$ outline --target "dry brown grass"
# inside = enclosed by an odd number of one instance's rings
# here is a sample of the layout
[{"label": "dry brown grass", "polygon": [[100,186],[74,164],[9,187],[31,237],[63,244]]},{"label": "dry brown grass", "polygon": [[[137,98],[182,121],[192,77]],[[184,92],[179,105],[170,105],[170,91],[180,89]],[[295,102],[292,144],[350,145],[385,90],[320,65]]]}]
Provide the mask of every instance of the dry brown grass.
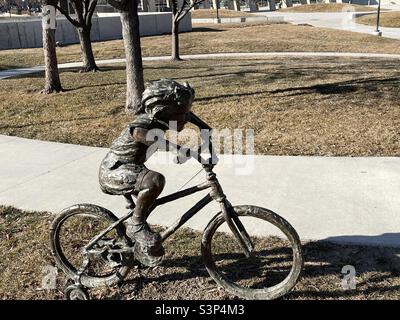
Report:
[{"label": "dry brown grass", "polygon": [[0,299],[47,299],[62,298],[62,292],[51,292],[44,290],[39,290],[42,286],[42,279],[45,274],[43,267],[53,265],[53,260],[50,253],[49,246],[49,226],[52,218],[48,214],[23,212],[14,208],[0,206]]},{"label": "dry brown grass", "polygon": [[[253,14],[246,12],[238,11],[223,9],[218,9],[218,14],[220,18],[243,17],[248,16],[254,16]],[[216,10],[212,9],[199,9],[191,12],[191,15],[193,19],[206,18],[216,18],[217,16]]]},{"label": "dry brown grass", "polygon": [[[293,290],[283,299],[389,299],[398,300],[400,296],[400,268],[399,249],[358,246],[352,245],[340,245],[324,242],[303,242],[305,264],[302,277]],[[63,299],[63,292],[67,279],[61,270],[57,277],[57,290],[41,290],[44,267],[55,265],[50,253],[48,238],[50,224],[53,217],[45,213],[20,211],[14,208],[0,206],[0,299]],[[100,288],[90,292],[92,298],[101,299],[194,299],[231,299],[235,297],[216,287],[203,266],[200,251],[201,233],[188,229],[183,229],[174,235],[172,239],[166,242],[166,258],[162,266],[154,268],[135,267],[121,286],[112,288]],[[346,291],[342,287],[343,275],[341,271],[344,265],[353,265],[356,270],[356,289]],[[265,241],[271,242],[278,246],[272,252],[280,250],[279,242],[264,237]],[[222,242],[221,249],[225,248],[226,242]],[[220,240],[224,240],[227,236],[223,236]],[[216,245],[221,245],[219,240]]]},{"label": "dry brown grass", "polygon": [[[385,27],[389,27],[400,28],[400,12],[388,12],[384,13],[381,13],[380,18],[380,26]],[[372,26],[376,26],[377,18],[377,14],[370,14],[372,15],[367,15],[357,18],[356,22],[362,24],[370,25]]]},{"label": "dry brown grass", "polygon": [[279,11],[288,12],[297,12],[301,13],[312,12],[332,12],[353,11],[357,12],[370,11],[374,11],[375,9],[367,6],[361,5],[352,4],[352,5],[347,4],[333,3],[328,4],[315,4],[296,6],[293,7],[280,9]]},{"label": "dry brown grass", "polygon": [[[304,52],[315,51],[344,52],[400,53],[400,41],[363,34],[304,26],[298,26],[287,24],[256,25],[243,24],[239,25],[204,25],[193,28],[193,32],[184,33],[180,35],[181,54],[190,54],[224,52],[277,52],[300,51]],[[34,49],[6,50],[0,51],[0,70],[5,69],[43,65],[42,48]],[[171,45],[170,35],[142,37],[143,56],[170,55]],[[121,40],[94,43],[93,48],[96,59],[107,59],[124,57],[124,48]],[[80,45],[71,45],[57,49],[59,63],[80,61]]]},{"label": "dry brown grass", "polygon": [[[271,58],[267,60],[243,59],[186,61],[181,63],[165,62],[145,63],[145,77],[147,81],[168,77],[190,82],[196,89],[194,111],[214,128],[253,128],[255,132],[255,149],[258,154],[341,156],[399,156],[400,126],[400,68],[398,60],[339,58]],[[86,145],[107,147],[131,119],[124,114],[125,90],[125,72],[123,67],[112,66],[99,73],[81,74],[69,71],[61,72],[61,78],[67,92],[47,96],[36,93],[43,85],[43,76],[39,74],[19,79],[4,80],[0,82],[0,91],[4,93],[0,103],[0,133],[30,138]]]}]

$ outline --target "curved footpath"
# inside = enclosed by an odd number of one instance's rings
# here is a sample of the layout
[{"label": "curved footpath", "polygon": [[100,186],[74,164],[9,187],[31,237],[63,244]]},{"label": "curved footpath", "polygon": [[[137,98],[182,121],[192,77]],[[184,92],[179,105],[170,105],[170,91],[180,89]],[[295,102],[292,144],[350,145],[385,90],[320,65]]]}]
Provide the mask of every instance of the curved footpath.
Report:
[{"label": "curved footpath", "polygon": [[[258,156],[250,157],[221,155],[221,160],[216,170],[228,199],[234,204],[251,204],[266,207],[279,213],[293,225],[302,239],[325,240],[339,242],[400,247],[400,157],[326,157]],[[123,197],[104,195],[98,187],[98,167],[108,149],[33,140],[0,135],[0,205],[8,205],[27,210],[57,212],[70,205],[77,203],[94,203],[105,207],[120,215],[125,212]],[[178,189],[199,170],[199,164],[192,162],[180,165],[162,161],[165,153],[157,153],[148,166],[163,173],[168,180],[164,195]],[[363,57],[393,59],[400,59],[400,55],[388,54],[297,52],[283,53],[244,53],[185,55],[183,59],[199,59],[235,57],[321,56],[328,57]],[[150,222],[161,225],[169,225],[197,200],[203,196],[203,192],[166,205],[150,216]],[[202,231],[213,215],[220,209],[214,202],[188,222],[188,226]],[[42,71],[42,67],[0,71],[0,79]],[[124,63],[125,59],[100,60],[98,64]],[[61,69],[80,67],[80,63],[60,64]],[[168,60],[169,56],[159,57],[148,57],[143,60]],[[201,182],[204,175],[200,174],[189,185]],[[251,231],[258,234],[263,231],[255,225]]]},{"label": "curved footpath", "polygon": [[[257,52],[253,53],[223,53],[203,54],[181,55],[181,58],[186,60],[203,59],[232,58],[244,58],[248,57],[251,58],[290,57],[341,57],[364,58],[400,59],[400,54],[361,53],[343,52],[344,53],[334,52]],[[44,66],[36,66],[36,67],[13,69],[0,71],[0,80],[18,76],[40,72],[44,71]],[[108,59],[106,60],[98,60],[95,62],[99,65],[105,65],[125,63],[125,59]],[[60,69],[66,69],[82,67],[82,62],[74,62],[70,63],[58,64]],[[143,61],[166,61],[170,59],[170,56],[157,56],[153,57],[143,57]]]},{"label": "curved footpath", "polygon": [[[321,28],[327,28],[360,33],[369,34],[374,34],[376,27],[357,23],[355,19],[355,15],[366,14],[373,14],[377,13],[372,11],[362,12],[317,12],[301,13],[277,11],[270,12],[269,10],[264,12],[255,12],[253,14],[269,18],[278,17],[276,16],[282,17],[285,22],[296,24],[305,24]],[[382,33],[382,37],[400,40],[400,28],[382,27],[380,25],[379,29]]]}]

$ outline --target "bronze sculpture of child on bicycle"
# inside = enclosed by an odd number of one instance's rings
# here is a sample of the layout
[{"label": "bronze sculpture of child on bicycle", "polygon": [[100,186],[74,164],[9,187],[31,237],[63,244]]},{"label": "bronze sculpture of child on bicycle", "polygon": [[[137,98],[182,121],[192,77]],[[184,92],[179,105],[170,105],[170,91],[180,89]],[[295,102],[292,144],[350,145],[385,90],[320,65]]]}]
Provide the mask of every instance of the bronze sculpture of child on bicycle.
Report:
[{"label": "bronze sculpture of child on bicycle", "polygon": [[[136,199],[136,206],[133,215],[128,224],[126,233],[138,246],[137,256],[142,263],[151,266],[157,265],[161,262],[164,252],[159,234],[151,229],[146,222],[151,207],[164,188],[165,178],[162,174],[148,169],[144,164],[155,150],[150,147],[157,142],[158,146],[164,145],[167,152],[172,145],[168,140],[161,141],[148,138],[149,131],[155,129],[165,131],[170,129],[180,131],[184,128],[185,124],[190,121],[201,129],[210,129],[208,125],[192,113],[191,109],[195,94],[194,89],[187,83],[182,84],[170,79],[162,79],[152,82],[144,91],[142,101],[135,120],[127,126],[112,144],[109,152],[103,160],[100,167],[99,176],[100,186],[103,192],[114,195],[134,195]],[[174,144],[174,148],[178,151],[178,163],[182,163],[187,160],[189,149]]]},{"label": "bronze sculpture of child on bicycle", "polygon": [[[101,189],[108,194],[123,195],[128,202],[129,212],[119,219],[109,210],[93,204],[76,204],[64,209],[54,220],[50,229],[50,241],[51,251],[57,264],[74,282],[65,289],[66,298],[72,300],[89,300],[87,289],[118,284],[128,275],[132,257],[148,267],[160,264],[164,255],[163,242],[212,201],[219,203],[220,211],[207,223],[201,239],[201,254],[206,270],[216,283],[235,296],[246,299],[275,299],[289,292],[297,282],[303,266],[303,256],[301,242],[296,230],[282,217],[268,209],[252,205],[232,205],[226,196],[213,169],[218,159],[212,146],[211,128],[191,111],[195,91],[188,83],[182,84],[170,79],[161,79],[150,84],[145,91],[137,116],[122,132],[112,144],[110,150],[101,163],[99,177]],[[206,182],[158,198],[165,185],[164,175],[146,168],[145,163],[157,149],[178,151],[178,159],[180,163],[191,157],[199,161],[206,174]],[[208,193],[165,230],[160,234],[151,230],[146,221],[153,208],[207,189]],[[200,127],[203,143],[197,151],[182,147],[165,139],[166,130],[181,131],[188,121]],[[271,224],[284,235],[284,242],[267,241],[255,231],[263,230],[263,224],[269,228]],[[277,244],[290,248],[287,259],[271,259],[271,254]],[[215,244],[223,239],[222,251],[214,251]],[[206,159],[202,158],[202,149],[207,149],[211,156]],[[70,260],[71,252],[75,252],[83,258]],[[135,205],[132,195],[138,198]],[[266,276],[267,271],[271,272],[272,277]],[[283,278],[281,272],[288,274]],[[76,228],[76,220],[80,227]],[[249,274],[253,280],[249,282]]]}]

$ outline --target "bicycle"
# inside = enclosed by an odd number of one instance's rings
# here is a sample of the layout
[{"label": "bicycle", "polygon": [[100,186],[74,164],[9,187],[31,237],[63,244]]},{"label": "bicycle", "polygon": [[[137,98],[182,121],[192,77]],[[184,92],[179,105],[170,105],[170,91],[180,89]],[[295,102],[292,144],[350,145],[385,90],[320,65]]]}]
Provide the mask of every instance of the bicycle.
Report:
[{"label": "bicycle", "polygon": [[[248,205],[233,206],[227,199],[213,170],[214,165],[200,157],[199,151],[197,158],[206,172],[206,182],[199,184],[157,199],[151,209],[149,214],[157,207],[164,204],[210,188],[210,192],[199,201],[168,228],[160,233],[163,242],[171,236],[191,218],[212,201],[217,201],[222,209],[209,222],[203,233],[201,243],[201,254],[207,271],[213,280],[228,292],[242,299],[276,299],[288,293],[295,285],[300,275],[303,265],[303,255],[300,239],[294,228],[283,218],[269,209]],[[132,216],[135,206],[132,195],[123,195],[128,203],[129,212],[119,219],[109,210],[93,204],[78,204],[65,209],[56,217],[51,226],[50,238],[51,250],[57,265],[75,282],[64,290],[66,298],[72,300],[89,300],[87,289],[105,286],[113,286],[123,281],[130,269],[135,256],[135,243],[125,235],[125,221]],[[253,224],[258,226],[264,221],[276,227],[288,239],[272,238],[265,239],[256,234],[250,236],[244,225],[248,223],[248,218],[254,218]],[[269,250],[265,248],[269,243],[287,245],[284,249],[276,246]],[[265,277],[264,273],[258,273],[270,271],[273,277]],[[266,259],[268,264],[265,268],[259,264]],[[254,271],[258,272],[254,279],[248,275]],[[280,280],[275,284],[270,284],[271,280]],[[232,264],[236,257],[238,266]],[[64,231],[70,223],[70,231]],[[251,263],[245,270],[245,262]],[[72,232],[78,232],[78,237],[74,236]],[[217,230],[226,226],[222,232]],[[233,254],[232,250],[241,250]],[[262,254],[267,254],[267,258],[263,258]],[[210,142],[210,153],[213,152]],[[288,261],[282,258],[289,256]],[[221,253],[224,248],[228,252]],[[257,249],[260,242],[261,248]]]}]

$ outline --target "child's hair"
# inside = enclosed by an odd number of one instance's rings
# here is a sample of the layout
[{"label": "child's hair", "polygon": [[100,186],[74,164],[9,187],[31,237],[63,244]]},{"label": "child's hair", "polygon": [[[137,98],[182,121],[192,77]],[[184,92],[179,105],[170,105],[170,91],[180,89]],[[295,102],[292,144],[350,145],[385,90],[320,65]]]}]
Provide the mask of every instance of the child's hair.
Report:
[{"label": "child's hair", "polygon": [[143,94],[141,105],[136,114],[141,114],[146,113],[152,118],[156,118],[158,113],[168,108],[176,108],[176,112],[183,111],[189,112],[195,95],[194,89],[186,82],[181,84],[171,79],[160,79],[160,80],[152,82],[148,85]]}]

